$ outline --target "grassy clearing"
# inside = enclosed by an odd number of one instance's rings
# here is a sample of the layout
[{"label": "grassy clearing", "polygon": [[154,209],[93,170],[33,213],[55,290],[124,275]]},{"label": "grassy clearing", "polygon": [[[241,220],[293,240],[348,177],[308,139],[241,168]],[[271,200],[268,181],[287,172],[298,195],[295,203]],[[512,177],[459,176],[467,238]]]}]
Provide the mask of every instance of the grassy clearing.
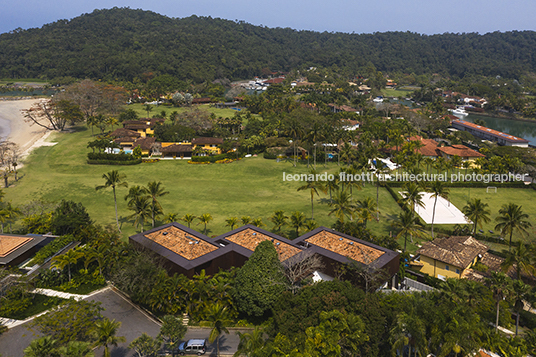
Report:
[{"label": "grassy clearing", "polygon": [[[208,226],[208,235],[218,235],[230,230],[225,225],[225,219],[234,216],[261,217],[268,228],[272,227],[269,218],[275,210],[283,210],[288,214],[294,211],[303,211],[307,217],[311,217],[310,191],[297,191],[300,183],[283,181],[283,173],[308,173],[307,165],[303,163],[294,168],[291,162],[278,162],[261,158],[248,158],[228,164],[193,165],[181,160],[167,160],[156,163],[127,166],[86,165],[87,143],[91,138],[91,131],[83,127],[72,133],[58,133],[51,137],[58,142],[56,146],[37,148],[18,175],[22,178],[5,190],[6,194],[5,200],[20,205],[39,198],[55,202],[65,199],[82,202],[93,219],[100,224],[113,224],[115,220],[112,189],[96,191],[95,187],[103,183],[102,175],[114,169],[126,174],[129,185],[145,185],[152,180],[161,181],[170,194],[160,198],[165,213],[177,213],[181,216],[190,213],[198,216],[208,212],[215,218]],[[380,190],[380,205],[382,216],[379,223],[369,222],[370,229],[376,234],[389,234],[388,221],[399,213],[399,209],[387,191]],[[125,238],[135,233],[126,203],[123,198],[127,193],[127,189],[121,187],[117,189],[119,214]],[[326,203],[329,196],[323,194],[314,197],[315,219],[320,225],[331,226],[335,221],[334,216],[328,216],[330,209]],[[358,199],[368,196],[376,197],[376,188],[369,184],[363,190],[354,192],[354,196]],[[337,163],[328,163],[327,172],[337,172]],[[202,231],[204,227],[195,222],[191,228]],[[319,164],[319,172],[325,169]],[[287,234],[293,230],[288,227]]]},{"label": "grassy clearing", "polygon": [[390,97],[397,97],[401,96],[406,97],[410,96],[413,93],[414,89],[394,89],[388,88],[390,89],[382,89],[381,91],[383,95],[383,96]]},{"label": "grassy clearing", "polygon": [[[208,104],[195,106],[207,111],[212,114],[212,113],[217,117],[221,117],[226,118],[233,117],[238,111],[231,109],[220,109]],[[166,106],[162,105],[156,106],[152,105],[153,109],[149,112],[149,116],[152,116],[158,114],[162,111],[165,111],[167,116],[176,110],[179,113],[181,113],[189,110],[193,107],[182,107]],[[147,117],[147,112],[144,108],[144,104],[132,104],[128,106],[128,109],[132,109],[136,111],[140,117]]]}]

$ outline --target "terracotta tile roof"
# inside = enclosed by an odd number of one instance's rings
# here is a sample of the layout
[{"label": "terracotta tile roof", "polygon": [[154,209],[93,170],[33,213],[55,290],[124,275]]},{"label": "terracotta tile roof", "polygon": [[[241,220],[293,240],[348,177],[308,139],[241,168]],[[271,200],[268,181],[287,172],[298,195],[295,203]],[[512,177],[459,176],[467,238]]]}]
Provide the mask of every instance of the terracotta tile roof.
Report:
[{"label": "terracotta tile roof", "polygon": [[305,240],[305,241],[310,244],[320,247],[364,264],[368,265],[383,255],[384,252],[374,248],[325,230],[323,230]]},{"label": "terracotta tile roof", "polygon": [[464,269],[468,267],[479,254],[483,255],[488,250],[487,246],[479,242],[475,239],[469,236],[454,236],[456,237],[442,238],[437,238],[431,242],[425,242],[421,248],[417,250],[416,254],[418,254]]},{"label": "terracotta tile roof", "polygon": [[[504,258],[495,255],[487,252],[482,255],[480,262],[488,267],[488,271],[485,272],[477,271],[473,269],[467,269],[461,277],[481,282],[484,282],[485,278],[491,277],[491,272],[502,272],[501,265],[504,260]],[[510,267],[506,273],[510,278],[515,279],[517,278],[517,274],[514,267]]]},{"label": "terracotta tile roof", "polygon": [[8,236],[0,235],[0,257],[6,257],[7,255],[31,241],[32,241],[32,237],[26,237]]},{"label": "terracotta tile roof", "polygon": [[162,146],[161,152],[168,153],[170,153],[177,152],[175,153],[192,152],[193,150],[193,146],[191,145],[173,144],[163,147]]},{"label": "terracotta tile roof", "polygon": [[223,144],[223,140],[222,138],[206,137],[198,137],[200,138],[195,138],[192,140],[192,144],[195,145],[214,144],[218,145]]},{"label": "terracotta tile roof", "polygon": [[140,146],[142,150],[150,150],[153,144],[155,143],[156,139],[153,137],[146,137],[144,138],[139,138],[134,141],[133,146],[134,148],[138,146]]},{"label": "terracotta tile roof", "polygon": [[450,125],[463,127],[472,129],[490,136],[510,142],[519,143],[528,143],[528,140],[495,130],[469,122],[462,120],[453,120]]},{"label": "terracotta tile roof", "polygon": [[175,226],[169,226],[163,229],[144,235],[147,238],[177,254],[188,260],[193,260],[218,249],[218,247],[188,233]]},{"label": "terracotta tile roof", "polygon": [[231,235],[225,236],[225,239],[236,244],[241,246],[249,250],[254,251],[258,244],[266,240],[270,240],[274,242],[274,245],[281,261],[284,261],[302,251],[298,248],[272,237],[250,228],[248,228],[237,232]]},{"label": "terracotta tile roof", "polygon": [[419,153],[424,156],[435,157],[439,156],[436,150],[438,145],[436,141],[432,139],[425,139],[420,136],[413,136],[408,139],[410,141],[417,141],[425,145],[415,151],[419,152]]},{"label": "terracotta tile roof", "polygon": [[131,137],[136,138],[141,136],[141,134],[136,131],[131,130],[124,128],[118,128],[111,133],[110,136],[118,138],[122,138]]},{"label": "terracotta tile roof", "polygon": [[438,147],[437,150],[446,154],[446,155],[453,156],[457,155],[458,156],[463,158],[464,157],[473,157],[471,158],[485,157],[485,155],[481,153],[471,149],[463,145],[453,145],[449,147]]}]

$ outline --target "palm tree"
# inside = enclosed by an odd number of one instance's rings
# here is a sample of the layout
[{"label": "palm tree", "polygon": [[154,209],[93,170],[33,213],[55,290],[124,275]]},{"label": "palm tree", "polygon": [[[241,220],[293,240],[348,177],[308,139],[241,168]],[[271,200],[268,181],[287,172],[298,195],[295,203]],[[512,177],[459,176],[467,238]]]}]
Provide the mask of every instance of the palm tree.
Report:
[{"label": "palm tree", "polygon": [[149,104],[144,104],[143,107],[144,109],[147,113],[147,117],[149,117],[149,113],[153,110],[153,106]]},{"label": "palm tree", "polygon": [[500,230],[502,235],[509,234],[509,250],[511,249],[513,232],[516,231],[523,236],[527,232],[527,228],[531,227],[531,223],[527,220],[529,216],[521,211],[521,207],[513,203],[503,205],[499,212],[500,216],[496,217],[497,225],[495,226],[495,230]]},{"label": "palm tree", "polygon": [[297,211],[291,213],[290,220],[291,221],[290,225],[296,229],[296,237],[300,236],[299,235],[299,229],[303,228],[305,225],[306,219],[305,215],[301,212]]},{"label": "palm tree", "polygon": [[487,223],[491,221],[490,216],[489,218],[490,213],[487,203],[484,203],[479,199],[474,198],[468,202],[466,206],[464,206],[462,210],[466,217],[472,221],[473,221],[473,235],[476,235],[477,226],[482,228],[482,222]]},{"label": "palm tree", "polygon": [[372,197],[367,197],[362,200],[358,200],[357,203],[358,217],[363,223],[366,229],[367,223],[370,220],[375,219],[375,215],[377,211],[376,203]]},{"label": "palm tree", "polygon": [[155,217],[162,213],[162,207],[157,199],[170,193],[164,189],[161,182],[152,181],[148,183],[147,187],[144,190],[152,200],[151,210],[152,220],[152,228],[156,227],[155,226]]},{"label": "palm tree", "polygon": [[54,266],[59,268],[63,270],[66,265],[68,268],[68,276],[70,282],[71,280],[71,270],[70,268],[71,264],[76,264],[78,260],[81,256],[81,253],[75,249],[71,249],[65,253],[55,257],[52,260]]},{"label": "palm tree", "polygon": [[533,274],[536,270],[533,264],[533,253],[523,242],[519,241],[516,244],[513,251],[503,251],[503,254],[505,254],[505,258],[501,265],[501,269],[505,274],[511,267],[515,267],[517,278],[519,281],[523,272]]},{"label": "palm tree", "polygon": [[135,197],[133,204],[129,209],[134,211],[134,213],[128,217],[130,218],[134,218],[134,224],[136,228],[140,225],[141,229],[140,232],[142,232],[144,228],[144,223],[147,219],[151,217],[151,204],[149,200],[149,197],[145,196]]},{"label": "palm tree", "polygon": [[512,290],[514,301],[514,310],[516,313],[516,327],[515,334],[517,337],[518,332],[520,312],[524,309],[525,301],[529,300],[531,287],[520,280],[513,281]]},{"label": "palm tree", "polygon": [[328,189],[330,197],[330,202],[332,199],[332,192],[337,190],[340,188],[339,185],[340,181],[339,183],[338,175],[334,177],[334,180],[328,180],[324,183],[324,187]]},{"label": "palm tree", "polygon": [[261,217],[257,218],[252,221],[252,225],[256,226],[256,227],[260,228],[266,225],[263,222]]},{"label": "palm tree", "polygon": [[229,332],[227,328],[232,322],[229,311],[227,306],[224,306],[219,302],[215,304],[211,304],[208,309],[208,313],[204,322],[203,320],[203,325],[208,325],[211,329],[209,337],[209,342],[212,343],[217,340],[217,356],[219,356],[219,338],[222,333],[228,334]]},{"label": "palm tree", "polygon": [[242,224],[245,225],[250,224],[251,222],[251,217],[249,216],[242,216],[241,219]]},{"label": "palm tree", "polygon": [[112,170],[111,172],[107,173],[102,176],[105,180],[104,185],[98,186],[97,185],[96,190],[104,189],[110,187],[112,187],[114,198],[115,207],[116,221],[119,232],[121,232],[118,219],[117,201],[116,196],[116,187],[128,187],[128,183],[124,181],[127,175],[121,174],[116,170]]},{"label": "palm tree", "polygon": [[448,188],[440,181],[433,181],[430,185],[429,190],[432,194],[431,197],[434,198],[434,202],[432,220],[431,226],[432,238],[434,238],[434,224],[436,208],[437,201],[438,197],[441,197],[445,199],[448,199],[449,192],[450,192]]},{"label": "palm tree", "polygon": [[131,208],[134,204],[136,198],[143,197],[147,197],[145,190],[142,186],[137,185],[129,187],[129,191],[128,193],[124,198],[126,202],[127,200],[127,206]]},{"label": "palm tree", "polygon": [[[1,215],[6,217],[9,224],[9,231],[11,234],[12,230],[12,224],[16,219],[16,218],[21,216],[23,214],[22,213],[21,209],[17,207],[12,205],[11,201],[4,206],[4,207],[0,213]],[[3,221],[2,223],[2,234],[3,232]]]},{"label": "palm tree", "polygon": [[109,248],[105,245],[102,244],[95,247],[86,248],[85,252],[83,254],[85,257],[84,265],[86,270],[90,264],[94,261],[96,261],[98,265],[100,275],[103,276],[102,269],[105,265],[109,252]]},{"label": "palm tree", "polygon": [[395,326],[391,329],[390,333],[392,344],[392,352],[394,356],[398,354],[403,355],[403,350],[405,346],[409,346],[409,351],[408,356],[411,356],[412,348],[415,356],[419,355],[424,356],[427,352],[426,347],[427,343],[426,338],[426,324],[415,314],[410,314],[402,313],[397,316]]},{"label": "palm tree", "polygon": [[191,224],[195,219],[197,217],[192,214],[185,214],[180,220],[187,223],[189,229]]},{"label": "palm tree", "polygon": [[410,211],[404,211],[399,214],[398,220],[394,221],[392,227],[399,230],[398,234],[396,235],[396,239],[398,239],[402,236],[404,236],[404,252],[406,251],[407,239],[408,235],[420,237],[425,235],[423,230],[424,228],[417,217],[414,217]]},{"label": "palm tree", "polygon": [[57,349],[59,345],[58,341],[49,336],[46,336],[33,340],[28,347],[24,349],[24,357],[49,357],[58,356]]},{"label": "palm tree", "polygon": [[121,336],[116,336],[117,332],[121,325],[121,322],[104,318],[104,319],[95,323],[95,329],[93,332],[93,336],[96,340],[94,344],[95,347],[104,347],[104,357],[110,357],[109,345],[116,346],[121,343],[126,341],[125,337]]},{"label": "palm tree", "polygon": [[231,228],[232,231],[236,225],[237,227],[239,220],[237,217],[231,217],[226,220],[226,225],[224,226],[228,227],[227,226]]},{"label": "palm tree", "polygon": [[176,222],[180,219],[179,218],[178,213],[168,213],[164,218],[164,223],[166,224]]},{"label": "palm tree", "polygon": [[[318,190],[322,192],[326,193],[324,186],[321,181],[318,181],[314,178],[316,178],[316,171],[312,170],[311,170],[305,185],[301,186],[297,189],[297,191],[306,190],[310,190],[311,196],[311,206],[312,214],[311,219],[314,219],[314,208],[313,204],[314,200],[314,195],[319,195]],[[310,181],[309,178],[313,178]]]},{"label": "palm tree", "polygon": [[496,302],[496,317],[495,332],[498,333],[499,320],[499,316],[500,302],[506,297],[510,294],[510,281],[508,277],[503,273],[492,272],[491,277],[486,279],[486,284],[492,291],[493,296]]},{"label": "palm tree", "polygon": [[94,357],[95,355],[91,348],[91,343],[87,342],[75,341],[70,341],[67,345],[59,348],[58,351],[61,356],[70,357]]},{"label": "palm tree", "polygon": [[257,352],[265,346],[264,332],[260,326],[255,326],[251,332],[247,333],[237,332],[238,337],[239,336],[240,340],[237,351],[233,356],[249,355],[253,356]]},{"label": "palm tree", "polygon": [[344,190],[337,190],[334,194],[333,198],[329,205],[333,209],[329,212],[328,216],[333,214],[337,217],[340,222],[344,222],[344,217],[349,216],[351,220],[353,220],[354,214],[356,207],[352,201],[348,193]]},{"label": "palm tree", "polygon": [[207,225],[213,218],[209,213],[205,213],[198,217],[197,217],[200,222],[197,224],[204,224],[204,233],[206,236],[207,232]]},{"label": "palm tree", "polygon": [[424,204],[422,200],[423,195],[421,192],[421,187],[413,181],[408,181],[404,186],[406,192],[404,193],[405,197],[401,200],[409,207],[412,216],[414,216],[416,206],[424,207]]},{"label": "palm tree", "polygon": [[284,211],[280,210],[276,210],[270,219],[274,226],[273,230],[275,230],[280,233],[281,228],[287,224],[287,222],[286,222],[289,217],[284,214]]},{"label": "palm tree", "polygon": [[308,232],[312,231],[317,228],[318,228],[318,223],[314,220],[307,220],[304,227],[305,231]]}]

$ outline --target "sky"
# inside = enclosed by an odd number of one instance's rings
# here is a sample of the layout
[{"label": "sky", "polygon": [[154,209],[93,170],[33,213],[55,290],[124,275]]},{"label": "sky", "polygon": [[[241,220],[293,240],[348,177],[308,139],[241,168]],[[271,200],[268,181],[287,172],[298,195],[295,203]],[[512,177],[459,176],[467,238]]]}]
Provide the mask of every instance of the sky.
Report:
[{"label": "sky", "polygon": [[392,31],[409,31],[423,34],[460,33],[478,32],[482,34],[495,31],[536,30],[536,1],[532,0],[393,0],[375,0],[371,1],[355,0],[233,0],[184,0],[132,1],[102,0],[87,1],[71,0],[0,0],[0,34],[19,28],[33,28],[62,19],[71,19],[85,13],[89,13],[96,9],[119,7],[148,10],[170,17],[181,18],[193,15],[217,17],[230,20],[240,20],[256,25],[263,25],[269,27],[288,27],[299,30],[306,30],[354,33],[368,33]]}]

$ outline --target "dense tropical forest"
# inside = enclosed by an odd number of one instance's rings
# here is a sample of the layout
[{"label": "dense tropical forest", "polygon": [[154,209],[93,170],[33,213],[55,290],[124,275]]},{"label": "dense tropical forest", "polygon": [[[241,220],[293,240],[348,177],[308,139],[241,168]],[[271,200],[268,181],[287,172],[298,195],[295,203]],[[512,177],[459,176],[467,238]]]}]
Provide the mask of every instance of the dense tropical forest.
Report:
[{"label": "dense tropical forest", "polygon": [[458,34],[448,33],[430,36],[407,32],[394,32],[367,34],[357,34],[299,31],[288,28],[270,28],[226,20],[193,16],[181,19],[170,18],[153,12],[123,8],[115,8],[107,10],[97,10],[70,20],[62,20],[33,29],[25,30],[19,29],[0,35],[0,78],[37,78],[50,79],[63,76],[112,80],[142,81],[147,73],[172,75],[184,80],[199,82],[221,78],[242,79],[258,75],[266,68],[279,71],[317,66],[328,67],[344,75],[356,75],[372,63],[380,72],[433,73],[459,78],[469,75],[499,76],[515,78],[526,72],[536,72],[536,58],[533,50],[536,46],[536,33],[532,31],[479,34],[474,33]]}]

